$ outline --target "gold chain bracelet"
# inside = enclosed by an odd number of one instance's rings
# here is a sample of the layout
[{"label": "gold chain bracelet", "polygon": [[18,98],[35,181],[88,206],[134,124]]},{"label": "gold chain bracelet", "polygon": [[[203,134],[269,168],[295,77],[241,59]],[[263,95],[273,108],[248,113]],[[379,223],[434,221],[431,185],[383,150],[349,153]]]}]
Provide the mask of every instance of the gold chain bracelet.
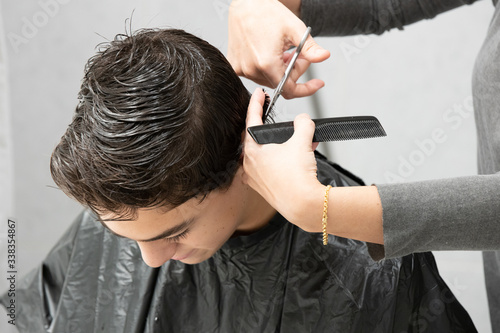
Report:
[{"label": "gold chain bracelet", "polygon": [[332,186],[331,185],[327,185],[326,187],[324,200],[323,215],[322,220],[323,240],[323,245],[327,245],[328,243],[327,223],[328,217],[327,211],[328,209],[328,205],[329,191]]}]

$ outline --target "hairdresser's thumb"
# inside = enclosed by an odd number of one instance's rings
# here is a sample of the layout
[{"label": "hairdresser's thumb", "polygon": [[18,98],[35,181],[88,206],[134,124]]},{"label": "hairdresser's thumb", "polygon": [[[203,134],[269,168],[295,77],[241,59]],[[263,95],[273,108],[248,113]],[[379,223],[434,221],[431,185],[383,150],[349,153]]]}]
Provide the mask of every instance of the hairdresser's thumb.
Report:
[{"label": "hairdresser's thumb", "polygon": [[323,48],[318,44],[316,42],[311,36],[309,36],[305,43],[301,52],[301,56],[312,63],[316,63],[321,62],[329,58],[331,53],[327,50]]},{"label": "hairdresser's thumb", "polygon": [[294,133],[291,139],[294,145],[298,145],[302,147],[307,147],[308,150],[311,150],[311,146],[313,139],[315,128],[315,123],[313,122],[308,114],[299,114],[294,121]]},{"label": "hairdresser's thumb", "polygon": [[262,88],[256,88],[254,92],[251,97],[248,108],[247,112],[246,123],[247,128],[253,126],[262,125],[262,119],[263,107],[265,99],[265,95]]}]

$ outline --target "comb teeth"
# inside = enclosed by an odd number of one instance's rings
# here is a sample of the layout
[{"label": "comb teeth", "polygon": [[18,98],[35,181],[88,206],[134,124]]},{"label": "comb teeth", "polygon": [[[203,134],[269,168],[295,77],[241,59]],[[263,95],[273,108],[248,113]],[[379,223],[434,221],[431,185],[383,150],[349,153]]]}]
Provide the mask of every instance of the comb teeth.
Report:
[{"label": "comb teeth", "polygon": [[[386,136],[384,129],[376,118],[372,116],[354,116],[352,117],[339,117],[331,118],[313,119],[316,125],[315,134],[312,141],[318,142],[348,140]],[[249,127],[248,132],[256,142],[260,144],[275,143],[282,143],[287,141],[294,133],[294,126],[292,121],[278,123],[266,124],[257,126]]]},{"label": "comb teeth", "polygon": [[385,131],[377,120],[357,120],[355,121],[325,122],[317,123],[313,140],[315,142],[336,141],[340,141],[369,138],[386,136]]}]

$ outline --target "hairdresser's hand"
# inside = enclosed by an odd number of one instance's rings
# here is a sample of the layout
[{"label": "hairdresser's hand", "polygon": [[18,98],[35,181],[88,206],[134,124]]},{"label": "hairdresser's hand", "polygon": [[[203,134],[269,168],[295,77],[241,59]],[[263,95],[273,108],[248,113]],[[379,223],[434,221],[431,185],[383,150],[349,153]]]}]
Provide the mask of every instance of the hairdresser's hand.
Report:
[{"label": "hairdresser's hand", "polygon": [[[229,8],[228,49],[228,59],[238,75],[243,76],[265,86],[275,88],[281,79],[292,55],[287,51],[290,47],[298,45],[307,28],[303,22],[283,4],[276,0],[233,0]],[[313,79],[305,83],[300,84],[296,82],[312,63],[322,62],[330,56],[330,52],[322,48],[309,36],[284,87],[282,95],[287,99],[312,95],[319,89],[324,86],[324,82],[318,79]],[[296,0],[288,3],[298,2],[300,7],[300,1]]]},{"label": "hairdresser's hand", "polygon": [[[301,207],[306,204],[305,198],[317,198],[317,202],[321,204],[324,188],[317,179],[317,166],[314,154],[317,143],[312,143],[315,126],[308,115],[303,114],[296,117],[294,123],[294,134],[288,141],[282,144],[270,144],[260,145],[255,142],[247,132],[245,133],[243,166],[245,174],[243,179],[289,221],[308,231],[314,230],[317,226],[310,226],[302,224],[310,222],[311,218],[304,218],[304,215],[310,214],[310,207]],[[251,126],[262,125],[262,111],[265,96],[261,89],[257,89],[252,96],[247,113],[247,128]],[[322,207],[318,207],[315,211],[320,212]]]}]

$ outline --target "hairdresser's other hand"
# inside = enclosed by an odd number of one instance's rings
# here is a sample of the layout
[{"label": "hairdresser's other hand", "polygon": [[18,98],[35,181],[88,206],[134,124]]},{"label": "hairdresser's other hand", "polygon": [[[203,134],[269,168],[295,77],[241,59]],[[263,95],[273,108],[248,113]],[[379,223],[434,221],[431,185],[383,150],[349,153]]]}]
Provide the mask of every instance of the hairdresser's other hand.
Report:
[{"label": "hairdresser's other hand", "polygon": [[[314,154],[317,143],[312,144],[315,125],[307,114],[301,114],[296,117],[294,123],[294,134],[288,141],[282,144],[270,144],[260,145],[255,142],[249,134],[245,131],[243,166],[245,174],[243,180],[255,190],[289,221],[308,231],[313,230],[315,226],[302,225],[312,220],[301,216],[309,212],[309,207],[300,207],[307,202],[303,198],[317,197],[320,203],[324,188],[317,179],[317,166]],[[261,89],[257,89],[252,96],[247,113],[247,128],[251,126],[262,125],[262,112],[265,95]]]},{"label": "hairdresser's other hand", "polygon": [[[307,27],[293,12],[280,2],[276,0],[233,0],[229,8],[228,47],[228,59],[237,74],[252,80],[259,84],[274,88],[278,85],[291,58],[291,54],[287,51],[290,47],[298,45]],[[297,83],[297,81],[312,63],[322,62],[330,56],[329,52],[321,47],[309,36],[284,87],[282,95],[288,99],[298,97],[310,96],[324,86],[324,82],[318,79],[313,79],[305,83]],[[286,4],[298,13],[300,6],[300,0],[286,0]]]}]

